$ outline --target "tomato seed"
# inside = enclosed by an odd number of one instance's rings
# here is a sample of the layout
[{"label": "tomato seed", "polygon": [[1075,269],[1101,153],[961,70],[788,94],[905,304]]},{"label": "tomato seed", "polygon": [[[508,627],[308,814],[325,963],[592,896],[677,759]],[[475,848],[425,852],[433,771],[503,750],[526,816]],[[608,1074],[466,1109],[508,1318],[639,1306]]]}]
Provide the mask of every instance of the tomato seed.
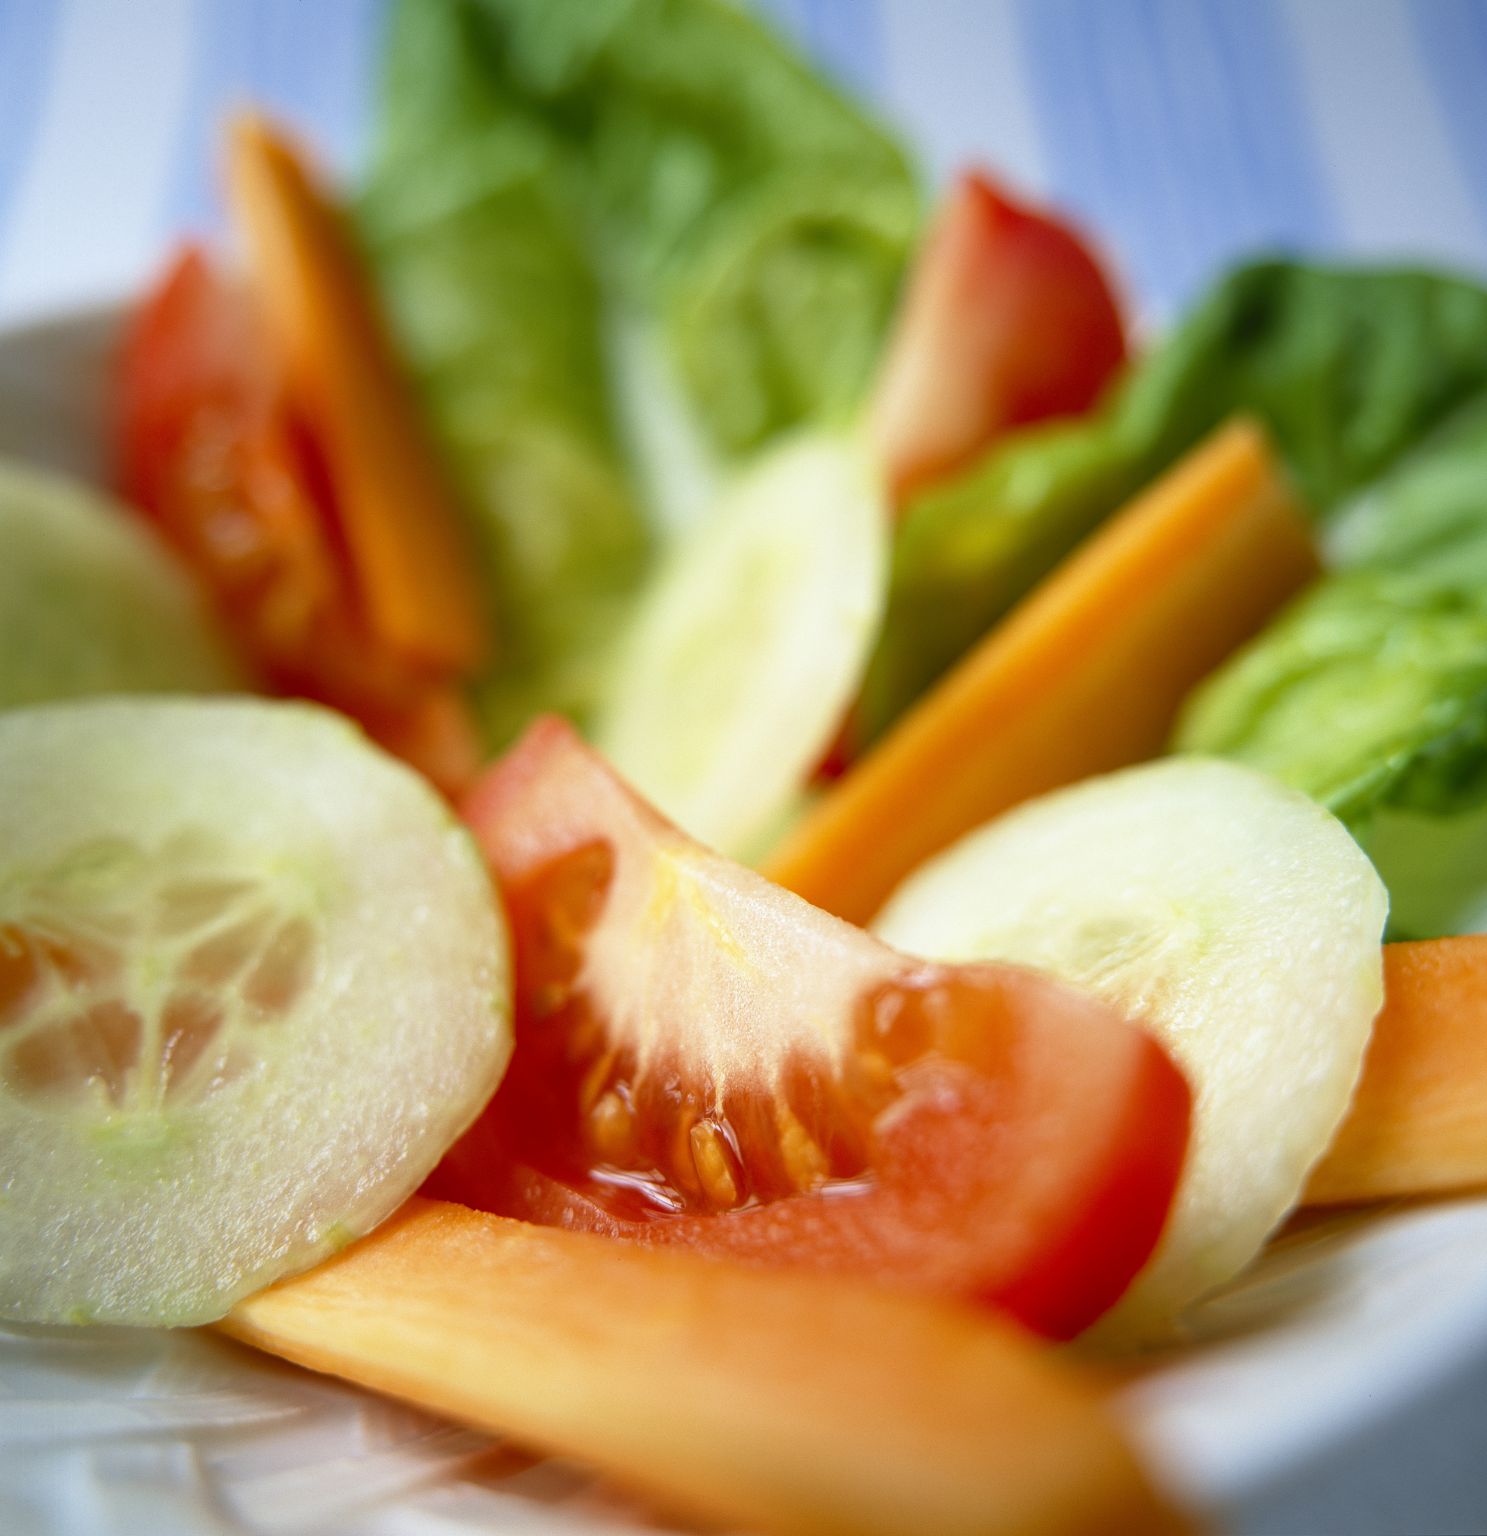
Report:
[{"label": "tomato seed", "polygon": [[776,1123],[781,1156],[787,1175],[794,1186],[800,1190],[815,1189],[827,1181],[831,1168],[825,1153],[785,1103],[776,1103]]},{"label": "tomato seed", "polygon": [[587,1140],[595,1156],[604,1161],[621,1166],[625,1165],[634,1154],[636,1134],[635,1114],[627,1093],[620,1089],[611,1089],[600,1096],[588,1114],[586,1124]]},{"label": "tomato seed", "polygon": [[689,1143],[694,1170],[701,1188],[714,1208],[731,1209],[740,1202],[740,1172],[737,1157],[719,1124],[710,1118],[702,1118],[692,1125],[689,1135]]}]

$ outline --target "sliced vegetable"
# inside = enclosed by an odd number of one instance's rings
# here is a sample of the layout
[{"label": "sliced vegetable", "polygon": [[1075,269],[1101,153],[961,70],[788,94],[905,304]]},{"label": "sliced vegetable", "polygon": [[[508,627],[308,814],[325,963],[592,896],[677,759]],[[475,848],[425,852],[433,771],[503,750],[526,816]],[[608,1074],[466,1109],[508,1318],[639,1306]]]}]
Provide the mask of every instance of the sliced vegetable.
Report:
[{"label": "sliced vegetable", "polygon": [[[124,350],[121,386],[120,465],[125,493],[148,513],[206,586],[235,638],[266,682],[277,691],[320,699],[356,716],[377,736],[450,790],[469,782],[482,756],[466,711],[446,674],[409,663],[368,629],[350,574],[341,557],[335,498],[314,432],[292,395],[249,295],[214,271],[200,252],[187,247],[136,316]],[[442,718],[442,729],[430,734],[429,719]]]},{"label": "sliced vegetable", "polygon": [[229,134],[229,188],[249,257],[250,275],[275,354],[285,361],[289,389],[309,424],[335,494],[335,508],[359,603],[373,636],[407,661],[459,674],[485,660],[489,637],[457,510],[386,335],[358,255],[338,213],[297,150],[263,118],[242,116]]},{"label": "sliced vegetable", "polygon": [[1304,1197],[1312,1204],[1346,1204],[1404,1196],[1440,1194],[1487,1186],[1487,1123],[1481,1110],[1487,1091],[1487,934],[1384,946],[1385,1004],[1376,1022],[1361,1077],[1350,1108],[1332,1144],[1308,1181]]},{"label": "sliced vegetable", "polygon": [[803,790],[856,690],[880,616],[887,559],[889,513],[881,482],[864,453],[846,438],[807,433],[767,452],[735,481],[646,595],[595,734],[596,744],[643,794],[700,841],[740,858],[753,849]]},{"label": "sliced vegetable", "polygon": [[0,1164],[6,1172],[0,1219],[0,1317],[31,1322],[182,1325],[215,1319],[245,1294],[328,1255],[387,1216],[421,1180],[494,1089],[510,1047],[504,932],[487,877],[468,839],[432,791],[325,710],[253,701],[106,700],[13,711],[0,719]]},{"label": "sliced vegetable", "polygon": [[1241,1270],[1291,1206],[1346,1110],[1382,994],[1379,945],[1387,901],[1378,877],[1339,823],[1308,799],[1255,772],[1217,761],[1167,760],[1073,786],[1018,809],[961,841],[904,884],[874,926],[887,943],[945,961],[997,960],[1032,965],[1082,985],[1143,1018],[1184,1069],[1195,1094],[1193,1141],[1174,1211],[1152,1262],[1101,1326],[1112,1336],[1159,1336],[1187,1304]]},{"label": "sliced vegetable", "polygon": [[862,739],[871,741],[1094,527],[1219,423],[1237,411],[1254,416],[1269,430],[1308,507],[1322,520],[1377,477],[1487,383],[1487,288],[1440,274],[1384,269],[1325,269],[1269,260],[1234,272],[1134,369],[1091,417],[1009,435],[961,477],[914,498],[905,510],[895,546],[889,605],[859,710]]},{"label": "sliced vegetable", "polygon": [[346,606],[342,577],[324,538],[322,510],[311,492],[296,421],[248,298],[214,270],[199,249],[186,247],[135,316],[122,357],[120,400],[121,481],[126,494],[148,512],[196,570],[266,669],[278,674],[311,648],[310,637],[328,609]]},{"label": "sliced vegetable", "polygon": [[913,867],[992,816],[1046,790],[1156,754],[1187,691],[1315,572],[1317,562],[1291,492],[1261,433],[1250,424],[1236,423],[1198,449],[1080,550],[972,652],[799,821],[764,866],[769,877],[846,919],[866,922]]},{"label": "sliced vegetable", "polygon": [[1064,222],[1015,202],[983,173],[962,175],[920,248],[874,389],[869,414],[868,436],[884,462],[896,499],[960,469],[1008,427],[1086,411],[1126,356],[1122,321],[1110,287],[1090,249]]},{"label": "sliced vegetable", "polygon": [[1153,1490],[1086,1385],[1007,1328],[870,1286],[807,1275],[762,1274],[677,1253],[639,1252],[581,1234],[545,1230],[452,1206],[415,1201],[372,1236],[319,1269],[242,1302],[224,1325],[234,1336],[275,1354],[398,1396],[467,1423],[587,1462],[684,1510],[734,1526],[777,1532],[900,1536],[930,1530],[950,1536],[1070,1536],[1103,1531],[1177,1532],[1186,1526]]},{"label": "sliced vegetable", "polygon": [[84,487],[42,472],[0,462],[0,709],[103,693],[222,692],[242,685],[245,678],[216,621],[171,553],[124,508]]},{"label": "sliced vegetable", "polygon": [[507,1086],[435,1174],[429,1191],[509,1215],[769,1264],[795,1264],[846,1272],[1005,1309],[1034,1327],[1059,1336],[1077,1331],[1116,1299],[1156,1242],[1180,1167],[1186,1138],[1187,1088],[1157,1045],[1107,1007],[1051,981],[1007,967],[951,969],[913,962],[692,842],[643,803],[559,720],[541,722],[474,792],[465,809],[501,882],[515,930],[519,1042]]}]

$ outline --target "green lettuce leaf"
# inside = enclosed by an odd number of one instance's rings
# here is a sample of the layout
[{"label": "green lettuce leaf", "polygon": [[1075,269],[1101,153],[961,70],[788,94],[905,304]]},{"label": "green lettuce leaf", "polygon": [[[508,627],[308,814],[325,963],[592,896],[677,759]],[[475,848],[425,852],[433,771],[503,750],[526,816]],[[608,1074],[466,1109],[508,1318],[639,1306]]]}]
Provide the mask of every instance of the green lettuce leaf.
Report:
[{"label": "green lettuce leaf", "polygon": [[1485,392],[1339,514],[1328,534],[1328,555],[1339,568],[1294,602],[1275,623],[1206,682],[1187,704],[1173,743],[1177,749],[1232,757],[1272,773],[1324,803],[1343,819],[1373,857],[1391,891],[1394,936],[1419,936],[1487,927],[1487,399]]},{"label": "green lettuce leaf", "polygon": [[1259,637],[1215,674],[1190,699],[1175,737],[1177,749],[1234,758],[1271,773],[1302,790],[1355,826],[1384,801],[1398,800],[1449,813],[1487,794],[1487,760],[1482,757],[1487,721],[1487,598],[1397,573],[1364,569],[1340,573],[1317,584]]},{"label": "green lettuce leaf", "polygon": [[[614,637],[647,573],[657,527],[680,518],[658,502],[706,476],[689,461],[740,453],[799,420],[836,417],[855,407],[875,357],[920,214],[905,156],[883,131],[747,16],[718,0],[406,0],[394,9],[380,147],[358,213],[368,253],[434,422],[480,529],[501,629],[501,660],[481,690],[493,741],[504,741],[536,709],[558,709],[581,721],[601,691]],[[643,415],[664,395],[679,419],[636,441],[637,393]]]},{"label": "green lettuce leaf", "polygon": [[[603,317],[597,276],[563,209],[556,184],[562,172],[550,144],[518,116],[505,112],[455,7],[435,4],[404,6],[394,29],[384,146],[358,209],[360,230],[385,303],[474,523],[500,632],[495,668],[477,690],[491,745],[502,745],[540,708],[583,718],[602,688],[604,660],[648,562],[651,535],[632,495],[605,388]],[[437,94],[438,110],[422,110],[417,99],[425,90]]]},{"label": "green lettuce leaf", "polygon": [[742,10],[714,0],[468,0],[460,8],[485,75],[512,115],[546,138],[562,166],[567,201],[615,299],[654,318],[703,424],[720,449],[738,454],[795,421],[841,415],[856,406],[877,353],[921,211],[909,161],[890,136]]},{"label": "green lettuce leaf", "polygon": [[1338,511],[1324,533],[1327,564],[1338,568],[1366,567],[1405,572],[1432,585],[1476,591],[1487,587],[1487,416],[1487,390],[1464,405],[1397,466]]},{"label": "green lettuce leaf", "polygon": [[1487,381],[1487,290],[1467,281],[1426,272],[1315,267],[1268,260],[1234,272],[1112,390],[1096,413],[1075,422],[1031,429],[1005,439],[965,475],[916,499],[907,510],[896,545],[889,610],[864,693],[863,721],[870,735],[880,731],[1103,519],[1229,415],[1243,411],[1265,422],[1308,504],[1323,521]]},{"label": "green lettuce leaf", "polygon": [[[408,351],[476,531],[499,628],[497,667],[480,691],[492,740],[502,743],[539,707],[583,717],[602,685],[602,659],[647,564],[650,538],[645,519],[631,494],[603,392],[597,297],[592,274],[545,206],[543,177],[518,169],[504,182],[492,174],[440,210],[434,203],[388,210],[368,198],[365,217],[386,300]],[[502,293],[499,305],[483,301],[486,290]]]}]

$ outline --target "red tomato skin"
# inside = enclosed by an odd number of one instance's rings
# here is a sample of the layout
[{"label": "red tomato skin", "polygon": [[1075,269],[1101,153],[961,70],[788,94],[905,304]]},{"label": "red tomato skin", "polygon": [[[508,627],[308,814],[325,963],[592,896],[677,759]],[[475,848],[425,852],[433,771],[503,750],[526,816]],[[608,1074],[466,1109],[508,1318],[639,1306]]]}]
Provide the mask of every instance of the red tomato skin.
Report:
[{"label": "red tomato skin", "polygon": [[341,596],[339,576],[299,434],[247,295],[217,273],[198,247],[184,247],[132,319],[120,357],[118,442],[121,490],[160,525],[230,613],[253,607],[269,610],[279,633],[293,633]]},{"label": "red tomato skin", "polygon": [[335,492],[313,432],[291,397],[260,318],[247,293],[218,272],[200,249],[187,244],[136,313],[121,351],[118,386],[118,453],[120,489],[176,546],[217,606],[239,647],[269,691],[314,699],[355,716],[375,740],[416,767],[451,797],[467,789],[482,765],[483,751],[472,712],[455,683],[390,653],[372,636],[356,599],[337,516]]},{"label": "red tomato skin", "polygon": [[[1070,1337],[1117,1301],[1160,1237],[1182,1166],[1191,1115],[1188,1085],[1157,1042],[1094,999],[1032,972],[1004,966],[937,966],[903,957],[756,876],[697,848],[625,788],[562,722],[543,721],[478,784],[463,806],[501,884],[512,920],[516,965],[516,1053],[503,1089],[430,1179],[427,1192],[484,1209],[654,1245],[681,1245],[748,1263],[792,1265],[868,1275],[884,1283],[1000,1309],[1049,1337]],[[606,798],[623,794],[644,834],[708,861],[709,883],[730,880],[743,898],[798,923],[796,966],[820,966],[873,949],[882,974],[840,1027],[899,1060],[887,1096],[856,1104],[837,1081],[866,1160],[815,1186],[717,1211],[679,1194],[652,1163],[587,1177],[581,1125],[545,1063],[565,1016],[542,1012],[536,997],[552,976],[542,952],[546,871],[578,852],[596,869],[639,856],[634,826],[607,825]],[[902,1041],[872,1030],[877,999],[891,992]],[[789,1010],[788,987],[750,997],[757,1009]],[[742,1159],[764,1154],[746,1130],[737,1140]],[[637,1199],[659,1186],[668,1201]],[[603,890],[591,907],[603,922]],[[557,926],[572,928],[572,908]]]},{"label": "red tomato skin", "polygon": [[[977,1192],[976,1168],[989,1144],[965,1083],[939,1082],[940,1115],[916,1119],[917,1145],[897,1143],[892,1168],[838,1187],[719,1214],[625,1216],[573,1184],[519,1160],[489,1113],[449,1154],[424,1187],[427,1194],[541,1224],[588,1231],[652,1246],[681,1246],[747,1264],[853,1273],[893,1286],[999,1311],[1041,1336],[1064,1341],[1085,1330],[1118,1300],[1153,1250],[1165,1223],[1187,1143],[1190,1108],[1188,1087],[1154,1043],[1117,1088],[1128,1107],[1123,1124],[1086,1160],[1089,1170],[1074,1213],[1058,1230],[1013,1253],[987,1253],[1025,1212],[1008,1212],[1000,1185]],[[964,1236],[979,1223],[984,1232],[972,1241]]]},{"label": "red tomato skin", "polygon": [[1067,222],[1017,201],[981,172],[961,176],[933,225],[912,272],[869,408],[870,430],[897,501],[966,466],[1001,433],[1016,426],[1086,411],[1127,356],[1124,329],[1114,291],[1089,245]]}]

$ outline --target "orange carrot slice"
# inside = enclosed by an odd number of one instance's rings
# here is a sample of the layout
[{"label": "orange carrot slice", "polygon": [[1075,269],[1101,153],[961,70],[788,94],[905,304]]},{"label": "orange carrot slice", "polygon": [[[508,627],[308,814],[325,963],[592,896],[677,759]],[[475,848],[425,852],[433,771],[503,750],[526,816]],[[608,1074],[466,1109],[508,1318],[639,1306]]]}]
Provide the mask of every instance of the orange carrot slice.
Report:
[{"label": "orange carrot slice", "polygon": [[1361,1077],[1350,1110],[1324,1159],[1313,1172],[1304,1197],[1309,1204],[1342,1204],[1487,1187],[1487,935],[1473,935],[1384,946],[1385,1004],[1375,1024]]},{"label": "orange carrot slice", "polygon": [[525,1225],[452,1205],[415,1201],[383,1228],[318,1269],[240,1303],[223,1327],[245,1342],[551,1452],[576,1457],[692,1513],[776,1532],[1052,1536],[1056,1533],[1174,1532],[1185,1527],[1155,1494],[1100,1406],[1094,1389],[1010,1327],[879,1288],[814,1275],[741,1269],[691,1254],[634,1248],[605,1238]]},{"label": "orange carrot slice", "polygon": [[471,671],[482,659],[489,645],[481,605],[453,505],[434,451],[422,431],[415,405],[385,333],[358,254],[339,215],[298,153],[276,130],[254,115],[236,119],[229,137],[229,188],[267,324],[288,367],[291,386],[327,462],[352,572],[373,633],[410,661],[453,672]]},{"label": "orange carrot slice", "polygon": [[897,883],[919,863],[992,816],[1038,793],[1149,757],[1164,748],[1179,703],[1194,685],[1318,571],[1315,551],[1282,471],[1257,426],[1240,420],[1218,431],[1096,534],[992,632],[809,812],[764,867],[770,877],[830,911],[860,923],[870,918]]}]

